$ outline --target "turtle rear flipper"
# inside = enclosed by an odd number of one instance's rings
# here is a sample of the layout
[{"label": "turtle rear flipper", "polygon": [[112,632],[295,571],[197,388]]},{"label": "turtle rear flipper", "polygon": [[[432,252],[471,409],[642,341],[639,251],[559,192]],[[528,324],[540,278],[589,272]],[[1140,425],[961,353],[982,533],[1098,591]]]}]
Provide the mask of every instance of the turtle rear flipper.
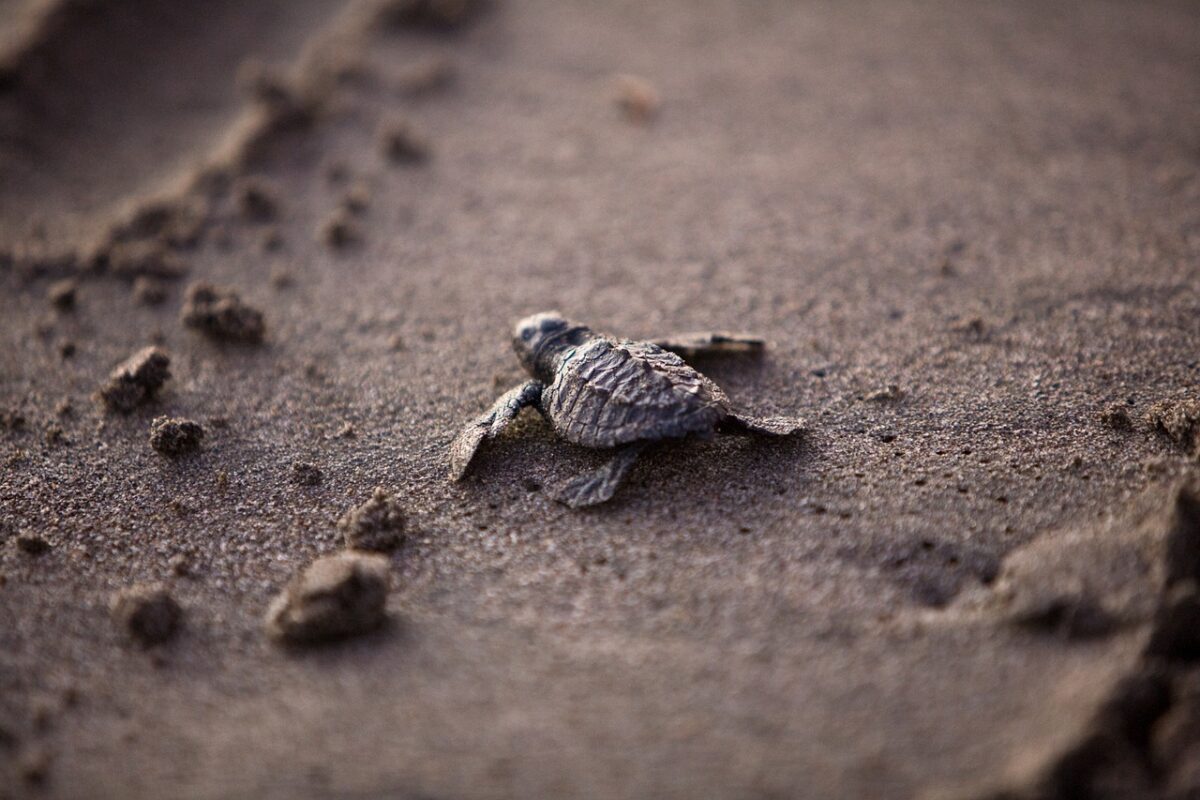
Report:
[{"label": "turtle rear flipper", "polygon": [[636,442],[619,448],[610,460],[600,468],[572,479],[555,492],[554,499],[567,505],[572,508],[588,507],[602,503],[610,499],[619,487],[648,443],[644,442]]},{"label": "turtle rear flipper", "polygon": [[764,339],[753,335],[722,332],[690,332],[655,340],[653,343],[665,350],[671,351],[686,359],[702,356],[719,355],[758,355],[765,351],[766,343]]},{"label": "turtle rear flipper", "polygon": [[540,381],[530,380],[510,390],[496,400],[492,406],[465,426],[452,442],[450,450],[450,478],[456,481],[464,477],[474,456],[485,439],[495,438],[526,406],[539,406],[543,385]]},{"label": "turtle rear flipper", "polygon": [[731,413],[718,424],[718,430],[723,433],[746,435],[789,436],[800,434],[805,430],[805,421],[796,418],[780,417],[765,417],[761,418],[735,414]]}]

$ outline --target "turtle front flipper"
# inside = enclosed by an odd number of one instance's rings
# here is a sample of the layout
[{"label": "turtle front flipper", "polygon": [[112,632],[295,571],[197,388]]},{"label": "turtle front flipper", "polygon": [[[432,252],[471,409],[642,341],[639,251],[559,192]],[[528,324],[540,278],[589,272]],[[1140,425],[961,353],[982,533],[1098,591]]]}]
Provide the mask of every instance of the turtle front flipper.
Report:
[{"label": "turtle front flipper", "polygon": [[539,406],[543,385],[540,381],[530,380],[506,392],[484,413],[472,420],[455,438],[450,447],[450,478],[456,481],[464,477],[474,456],[485,439],[495,438],[526,406]]},{"label": "turtle front flipper", "polygon": [[744,334],[721,332],[694,332],[680,334],[652,341],[659,347],[677,354],[685,360],[700,356],[725,355],[759,355],[766,349],[766,341],[760,337]]},{"label": "turtle front flipper", "polygon": [[741,415],[731,413],[717,425],[718,430],[723,433],[746,435],[789,436],[801,434],[805,428],[805,424],[803,420],[785,417],[770,417],[760,418]]},{"label": "turtle front flipper", "polygon": [[574,509],[596,505],[611,499],[646,446],[647,442],[635,442],[618,449],[614,455],[606,464],[594,471],[576,477],[557,490],[554,495],[554,499]]}]

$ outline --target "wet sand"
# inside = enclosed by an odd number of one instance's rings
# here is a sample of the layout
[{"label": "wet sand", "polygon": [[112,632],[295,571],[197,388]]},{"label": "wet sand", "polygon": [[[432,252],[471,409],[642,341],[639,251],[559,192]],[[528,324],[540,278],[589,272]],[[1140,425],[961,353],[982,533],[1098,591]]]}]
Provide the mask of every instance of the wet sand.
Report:
[{"label": "wet sand", "polygon": [[[4,2],[0,55],[0,795],[50,797],[980,797],[1169,796],[1197,775],[1187,732],[1191,645],[1172,637],[1200,533],[1176,498],[1197,467],[1187,409],[1199,379],[1200,13],[1188,3],[967,6],[952,3],[494,2],[449,29],[391,3],[92,3]],[[549,308],[634,339],[705,328],[755,331],[771,342],[765,358],[698,363],[748,412],[804,416],[809,430],[797,442],[718,437],[651,453],[612,503],[579,513],[552,501],[553,487],[604,458],[564,443],[532,412],[484,452],[465,483],[446,482],[446,448],[459,426],[524,377],[507,341],[516,318]],[[383,486],[405,507],[408,535],[391,560],[388,624],[370,634],[318,648],[281,648],[262,631],[269,602],[304,565],[344,547],[336,521]],[[182,625],[163,645],[141,646],[109,619],[113,592],[142,583],[163,583],[183,610]],[[180,320],[189,285],[225,286],[264,317],[261,342]],[[94,399],[117,365],[150,344],[169,353],[171,378],[128,414]],[[203,426],[198,452],[168,456],[150,447],[151,422],[162,415]],[[619,105],[614,81],[639,75],[662,101],[644,120]],[[73,308],[55,307],[46,294],[62,278],[78,280]],[[415,158],[393,141],[399,129],[426,148]],[[1183,421],[1154,429],[1158,402]],[[146,303],[145,280],[166,296]]]}]

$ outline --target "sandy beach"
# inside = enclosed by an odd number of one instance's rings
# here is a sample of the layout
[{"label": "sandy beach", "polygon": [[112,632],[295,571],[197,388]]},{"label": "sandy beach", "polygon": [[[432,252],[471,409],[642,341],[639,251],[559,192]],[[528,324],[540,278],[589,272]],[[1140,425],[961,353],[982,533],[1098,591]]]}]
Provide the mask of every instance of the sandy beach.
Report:
[{"label": "sandy beach", "polygon": [[[1187,798],[1200,786],[1200,10],[1190,2],[1015,3],[456,0],[117,0],[0,0],[0,798],[53,798]],[[518,318],[551,308],[618,338],[649,339],[681,331],[744,330],[768,341],[762,357],[710,356],[693,361],[746,413],[803,418],[802,436],[675,441],[644,456],[611,502],[580,511],[554,501],[555,488],[606,457],[564,441],[531,410],[485,448],[463,482],[447,480],[448,446],[462,426],[526,377],[509,343]],[[263,624],[272,602],[313,560],[342,552],[356,524],[370,537],[386,511],[403,520],[384,544],[385,622],[328,644],[281,644]],[[381,487],[393,505],[338,523]]]}]

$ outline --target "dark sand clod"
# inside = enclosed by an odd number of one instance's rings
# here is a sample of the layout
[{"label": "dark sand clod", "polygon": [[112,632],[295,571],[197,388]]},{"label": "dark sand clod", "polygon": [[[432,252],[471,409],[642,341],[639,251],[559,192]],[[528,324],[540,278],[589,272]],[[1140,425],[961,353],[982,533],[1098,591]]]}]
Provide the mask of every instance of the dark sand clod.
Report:
[{"label": "dark sand clod", "polygon": [[135,302],[140,305],[153,306],[159,305],[165,302],[168,293],[166,284],[160,279],[145,275],[136,277],[132,286],[132,296]]},{"label": "dark sand clod", "polygon": [[362,229],[354,219],[352,214],[345,208],[338,208],[328,214],[318,229],[318,239],[335,250],[345,248],[360,241],[363,235]]},{"label": "dark sand clod", "polygon": [[1179,400],[1166,400],[1157,402],[1147,410],[1146,419],[1152,429],[1168,438],[1178,446],[1189,452],[1195,449],[1200,428],[1200,401],[1188,398]]},{"label": "dark sand clod", "polygon": [[153,400],[164,383],[171,377],[169,356],[161,349],[152,346],[144,348],[131,356],[111,372],[107,383],[98,392],[98,396],[110,410],[127,413],[141,405]]},{"label": "dark sand clod", "polygon": [[391,119],[382,125],[377,137],[381,151],[387,160],[395,164],[404,165],[418,165],[430,159],[432,151],[431,143],[425,136],[418,132],[410,121],[402,119]]},{"label": "dark sand clod", "polygon": [[659,113],[662,103],[658,92],[650,82],[643,78],[634,75],[624,74],[616,77],[613,82],[615,100],[619,108],[629,121],[641,124],[649,122]]},{"label": "dark sand clod", "polygon": [[371,195],[370,187],[364,181],[359,181],[350,187],[342,197],[341,206],[350,213],[357,215],[363,214],[367,209],[370,203]]},{"label": "dark sand clod", "polygon": [[346,547],[350,549],[384,552],[390,552],[403,544],[406,538],[406,515],[404,509],[393,495],[381,487],[377,487],[367,501],[351,510],[340,518],[338,526],[343,535]]},{"label": "dark sand clod", "polygon": [[24,749],[19,756],[19,773],[21,778],[25,783],[40,786],[47,782],[53,760],[51,752],[45,745],[35,744]]},{"label": "dark sand clod", "polygon": [[14,539],[15,545],[19,551],[27,555],[36,556],[42,555],[49,552],[52,548],[52,544],[44,537],[39,534],[27,531],[22,531],[17,534]]},{"label": "dark sand clod", "polygon": [[234,187],[234,195],[239,210],[246,219],[255,222],[267,222],[275,219],[278,213],[280,203],[277,190],[268,182],[258,176],[240,180]]},{"label": "dark sand clod", "polygon": [[213,338],[248,343],[257,343],[261,341],[265,332],[263,312],[243,302],[238,294],[231,290],[200,282],[189,285],[180,317],[182,323]]},{"label": "dark sand clod", "polygon": [[290,475],[291,481],[296,484],[302,486],[315,486],[320,484],[324,477],[322,470],[316,465],[309,462],[297,461],[292,464]]},{"label": "dark sand clod", "polygon": [[183,621],[183,610],[167,589],[160,585],[137,585],[120,590],[114,595],[110,603],[110,613],[114,623],[122,633],[144,646],[160,644],[173,637]]},{"label": "dark sand clod", "polygon": [[381,556],[347,552],[319,558],[303,570],[275,599],[268,610],[265,621],[266,632],[274,639],[291,644],[308,644],[344,638],[369,632],[379,627],[384,620],[389,581],[387,560]]},{"label": "dark sand clod", "polygon": [[69,311],[74,309],[77,301],[79,286],[76,280],[67,278],[56,281],[50,285],[47,291],[47,298],[51,305],[62,311]]},{"label": "dark sand clod", "polygon": [[198,423],[187,419],[161,416],[154,419],[151,426],[149,437],[150,446],[156,451],[168,457],[176,457],[198,451],[205,434],[204,428]]},{"label": "dark sand clod", "polygon": [[1128,431],[1134,429],[1133,420],[1126,405],[1122,404],[1114,404],[1104,409],[1100,414],[1099,418],[1102,424],[1114,430],[1121,431]]}]

